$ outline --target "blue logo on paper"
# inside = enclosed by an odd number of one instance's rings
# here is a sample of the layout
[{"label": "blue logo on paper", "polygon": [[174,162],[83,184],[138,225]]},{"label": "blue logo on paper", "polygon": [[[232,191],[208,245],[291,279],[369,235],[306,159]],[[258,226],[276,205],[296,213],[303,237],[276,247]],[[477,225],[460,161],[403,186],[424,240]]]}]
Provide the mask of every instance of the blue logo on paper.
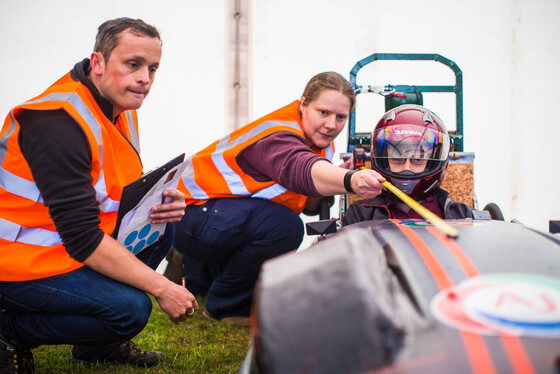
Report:
[{"label": "blue logo on paper", "polygon": [[147,224],[140,229],[130,232],[128,236],[125,238],[124,243],[125,247],[134,254],[139,253],[142,249],[155,243],[161,234],[159,230],[152,230],[152,224]]}]

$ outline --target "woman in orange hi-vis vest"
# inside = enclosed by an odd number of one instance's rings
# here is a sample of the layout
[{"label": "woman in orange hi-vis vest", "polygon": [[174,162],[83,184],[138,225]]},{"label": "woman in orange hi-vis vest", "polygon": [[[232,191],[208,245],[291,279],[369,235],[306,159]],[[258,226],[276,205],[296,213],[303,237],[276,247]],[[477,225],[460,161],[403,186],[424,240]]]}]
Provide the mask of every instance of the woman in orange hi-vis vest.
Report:
[{"label": "woman in orange hi-vis vest", "polygon": [[115,228],[123,187],[142,175],[136,111],[150,91],[161,56],[161,39],[157,29],[141,20],[119,18],[105,22],[100,26],[93,53],[36,97],[10,111],[0,132],[0,373],[33,373],[32,348],[45,344],[72,344],[72,359],[89,362],[108,361],[137,365],[143,367],[156,365],[164,357],[161,352],[142,350],[129,341],[145,327],[152,309],[152,302],[146,293],[152,294],[174,323],[182,322],[198,308],[194,296],[185,288],[169,280],[155,270],[172,246],[173,222],[179,221],[184,213],[184,194],[174,189],[163,193],[173,201],[151,207],[151,223],[169,223],[167,232],[136,255],[110,236]]},{"label": "woman in orange hi-vis vest", "polygon": [[179,187],[185,194],[187,206],[185,216],[176,226],[174,248],[182,253],[188,288],[195,293],[206,295],[205,317],[235,324],[248,324],[253,291],[261,265],[266,260],[298,248],[303,238],[303,223],[299,217],[300,213],[318,214],[309,211],[312,200],[353,191],[362,196],[376,197],[384,187],[379,182],[385,179],[373,170],[356,171],[334,165],[330,162],[334,153],[333,141],[342,130],[355,103],[355,95],[350,83],[338,73],[327,72],[316,75],[308,82],[301,98],[233,132],[190,157],[190,163],[184,173]]}]

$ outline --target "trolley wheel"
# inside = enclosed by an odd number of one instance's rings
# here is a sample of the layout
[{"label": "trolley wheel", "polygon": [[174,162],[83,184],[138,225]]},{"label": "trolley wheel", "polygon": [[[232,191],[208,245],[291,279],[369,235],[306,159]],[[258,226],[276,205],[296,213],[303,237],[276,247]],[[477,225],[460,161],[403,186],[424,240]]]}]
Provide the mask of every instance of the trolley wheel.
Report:
[{"label": "trolley wheel", "polygon": [[490,203],[485,206],[483,210],[487,211],[490,213],[491,219],[504,221],[504,217],[502,212],[498,205],[494,203]]}]

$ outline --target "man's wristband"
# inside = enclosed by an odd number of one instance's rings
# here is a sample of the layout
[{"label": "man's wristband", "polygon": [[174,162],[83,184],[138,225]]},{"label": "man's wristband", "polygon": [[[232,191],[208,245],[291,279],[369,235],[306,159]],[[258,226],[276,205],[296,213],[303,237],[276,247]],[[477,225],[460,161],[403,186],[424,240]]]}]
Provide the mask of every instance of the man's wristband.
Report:
[{"label": "man's wristband", "polygon": [[348,193],[352,193],[354,192],[352,188],[351,181],[351,179],[352,175],[358,170],[350,170],[348,171],[347,171],[344,177],[344,186],[346,190]]}]

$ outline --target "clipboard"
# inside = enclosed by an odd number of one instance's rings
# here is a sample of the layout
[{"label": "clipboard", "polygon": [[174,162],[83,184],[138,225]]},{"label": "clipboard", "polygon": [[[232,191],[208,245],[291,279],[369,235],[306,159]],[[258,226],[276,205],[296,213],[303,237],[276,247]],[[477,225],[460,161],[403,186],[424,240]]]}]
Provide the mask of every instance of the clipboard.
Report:
[{"label": "clipboard", "polygon": [[185,156],[185,152],[161,166],[146,173],[141,177],[135,181],[125,186],[123,189],[121,200],[117,216],[117,222],[114,230],[111,236],[116,239],[117,239],[120,227],[123,217],[141,201],[144,197],[159,180],[166,175],[167,172],[176,166],[182,163]]}]

